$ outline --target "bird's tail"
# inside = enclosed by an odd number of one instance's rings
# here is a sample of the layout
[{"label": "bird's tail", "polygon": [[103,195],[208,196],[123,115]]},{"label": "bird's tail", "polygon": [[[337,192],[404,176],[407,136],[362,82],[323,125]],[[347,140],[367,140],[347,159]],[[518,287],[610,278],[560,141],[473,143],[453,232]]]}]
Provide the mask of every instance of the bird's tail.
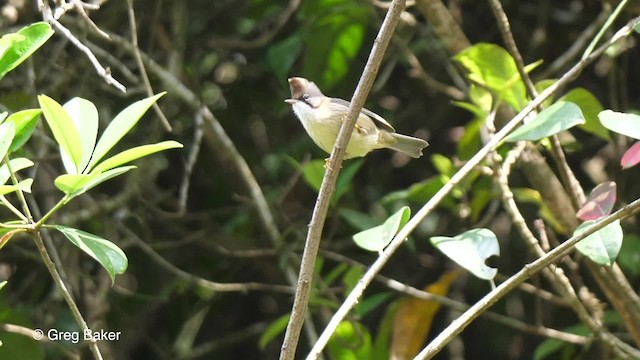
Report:
[{"label": "bird's tail", "polygon": [[394,150],[401,152],[413,158],[418,158],[423,155],[422,150],[429,145],[428,142],[422,139],[404,135],[396,133],[391,134],[396,141],[396,142],[388,147]]}]

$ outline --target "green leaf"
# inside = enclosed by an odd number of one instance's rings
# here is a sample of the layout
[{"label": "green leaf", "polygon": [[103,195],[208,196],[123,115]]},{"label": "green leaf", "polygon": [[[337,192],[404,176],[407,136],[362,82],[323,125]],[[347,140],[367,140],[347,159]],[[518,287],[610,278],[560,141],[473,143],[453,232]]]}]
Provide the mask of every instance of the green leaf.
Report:
[{"label": "green leaf", "polygon": [[1,282],[0,283],[0,290],[5,287],[8,282],[6,280]]},{"label": "green leaf", "polygon": [[108,273],[113,283],[115,279],[115,275],[124,273],[128,266],[128,261],[123,251],[113,243],[107,240],[90,233],[66,226],[57,225],[53,226],[64,235],[70,242],[92,257],[102,265]]},{"label": "green leaf", "polygon": [[14,124],[9,122],[4,122],[6,123],[0,124],[0,161],[2,161],[5,157],[15,136],[15,128]]},{"label": "green leaf", "polygon": [[123,167],[118,167],[101,173],[83,174],[65,174],[60,176],[55,179],[54,183],[56,187],[66,194],[74,197],[82,194],[94,187],[106,181],[123,174],[137,167],[133,166],[125,166]]},{"label": "green leaf", "polygon": [[33,181],[33,179],[29,178],[30,179],[26,179],[19,182],[15,185],[0,185],[0,195],[5,195],[13,192],[20,191],[24,192],[31,193],[31,188]]},{"label": "green leaf", "polygon": [[279,335],[285,331],[288,324],[290,318],[290,314],[288,313],[275,320],[264,329],[259,339],[258,344],[260,349],[264,350],[268,344],[272,341]]},{"label": "green leaf", "polygon": [[109,158],[96,166],[91,172],[91,174],[100,173],[127,163],[142,157],[165,150],[175,148],[182,148],[183,145],[175,141],[170,140],[158,143],[139,146],[126,150]]},{"label": "green leaf", "polygon": [[[10,160],[11,169],[15,172],[19,172],[18,171],[34,165],[32,161],[26,158],[16,158]],[[0,184],[5,184],[10,177],[10,173],[8,168],[6,164],[3,164],[0,168]]]},{"label": "green leaf", "polygon": [[[0,80],[10,71],[19,65],[35,52],[40,47],[52,36],[54,32],[48,23],[43,22],[38,22],[25,27],[18,31],[17,36],[14,34],[9,34],[11,46],[7,47],[0,59]],[[5,40],[6,35],[1,39]]]},{"label": "green leaf", "polygon": [[518,112],[525,106],[527,101],[525,88],[517,69],[515,62],[509,53],[504,49],[494,44],[483,43],[479,43],[456,54],[453,58],[468,70],[468,79],[489,89],[500,96],[500,98]]},{"label": "green leaf", "polygon": [[43,112],[39,109],[29,109],[17,112],[8,117],[6,121],[8,123],[14,123],[15,127],[15,137],[9,149],[9,153],[10,153],[22,147],[31,136],[37,125],[39,119],[39,115]]},{"label": "green leaf", "polygon": [[69,115],[74,124],[77,131],[80,137],[81,148],[82,157],[78,166],[78,172],[86,171],[87,166],[92,156],[96,142],[98,131],[98,111],[93,103],[83,98],[76,97],[65,103],[63,107]]},{"label": "green leaf", "polygon": [[635,139],[640,140],[640,116],[635,114],[627,113],[615,112],[611,110],[604,110],[597,115],[604,126],[610,130]]},{"label": "green leaf", "polygon": [[371,359],[372,355],[372,341],[371,336],[366,327],[359,323],[354,321],[342,321],[339,325],[327,344],[327,352],[330,359],[350,360]]},{"label": "green leaf", "polygon": [[302,50],[303,44],[303,40],[300,33],[296,33],[281,41],[269,46],[267,53],[267,60],[269,65],[277,78],[282,80],[284,84],[291,67],[298,57]]},{"label": "green leaf", "polygon": [[596,97],[589,91],[583,88],[575,88],[560,98],[559,101],[566,101],[574,103],[579,106],[584,116],[586,122],[580,126],[580,128],[601,138],[608,141],[611,140],[609,132],[601,123],[598,118],[598,114],[603,111],[603,107]]},{"label": "green leaf", "polygon": [[452,176],[455,171],[452,161],[447,157],[441,154],[434,153],[431,157],[431,161],[436,169],[440,174],[448,176]]},{"label": "green leaf", "polygon": [[405,206],[390,217],[381,225],[363,231],[353,235],[353,239],[358,246],[366,250],[373,251],[382,251],[391,241],[400,228],[401,228],[406,224],[410,217],[410,208]]},{"label": "green leaf", "polygon": [[640,277],[640,260],[640,236],[633,234],[624,234],[623,240],[619,254],[616,261],[620,266],[624,273],[627,274],[634,280]]},{"label": "green leaf", "polygon": [[351,191],[352,187],[351,186],[353,178],[365,160],[362,159],[349,162],[340,173],[336,184],[336,188],[333,196],[333,200],[334,204],[338,202],[341,197],[346,193]]},{"label": "green leaf", "polygon": [[303,178],[308,185],[317,192],[319,192],[321,185],[325,172],[324,166],[325,162],[322,160],[312,160],[302,166],[302,172]]},{"label": "green leaf", "polygon": [[497,273],[497,269],[488,267],[485,263],[488,258],[492,256],[499,256],[499,246],[498,241],[495,235],[490,229],[483,228],[472,229],[454,237],[432,237],[430,240],[432,244],[452,260],[479,278],[487,280],[493,279]]},{"label": "green leaf", "polygon": [[71,118],[64,108],[54,100],[45,95],[39,95],[38,99],[46,121],[51,129],[55,139],[59,145],[62,158],[67,173],[72,174],[78,173],[78,166],[82,158],[82,147],[79,134]]},{"label": "green leaf", "polygon": [[579,107],[575,104],[568,102],[560,101],[539,113],[533,120],[521,126],[517,129],[504,140],[514,142],[524,140],[536,141],[549,136],[555,135],[576,125],[585,123],[584,117]]},{"label": "green leaf", "polygon": [[[590,235],[576,244],[576,249],[581,253],[589,258],[593,261],[599,264],[609,266],[613,264],[621,248],[623,237],[623,232],[618,219],[603,228]],[[595,221],[586,221],[577,227],[573,234],[575,236],[581,233],[595,223]]]},{"label": "green leaf", "polygon": [[165,91],[154,96],[140,100],[130,105],[118,114],[110,123],[100,138],[96,146],[87,171],[92,169],[120,140],[123,136],[127,134],[131,129],[157,100],[165,94]]},{"label": "green leaf", "polygon": [[368,19],[368,8],[357,2],[331,1],[311,1],[308,7],[314,7],[313,13],[308,14],[314,18],[308,22],[309,30],[304,34],[305,52],[301,73],[306,74],[307,78],[314,79],[323,88],[330,88],[349,73],[352,61],[358,53],[362,44]]},{"label": "green leaf", "polygon": [[358,230],[363,230],[368,229],[373,227],[377,224],[373,218],[367,213],[364,213],[359,211],[346,208],[338,208],[338,215],[342,218],[353,227]]}]

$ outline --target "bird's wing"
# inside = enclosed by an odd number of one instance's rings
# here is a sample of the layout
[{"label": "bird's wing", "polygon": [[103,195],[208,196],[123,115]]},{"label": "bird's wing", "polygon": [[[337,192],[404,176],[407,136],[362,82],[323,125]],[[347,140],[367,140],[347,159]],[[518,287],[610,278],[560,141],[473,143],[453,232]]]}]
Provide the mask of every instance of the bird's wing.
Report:
[{"label": "bird's wing", "polygon": [[[378,128],[391,132],[396,132],[392,125],[387,122],[384,118],[377,114],[363,107],[361,113],[366,115],[370,117]],[[350,103],[348,101],[338,98],[331,98],[331,102],[341,105],[346,107],[345,111],[349,108]]]}]

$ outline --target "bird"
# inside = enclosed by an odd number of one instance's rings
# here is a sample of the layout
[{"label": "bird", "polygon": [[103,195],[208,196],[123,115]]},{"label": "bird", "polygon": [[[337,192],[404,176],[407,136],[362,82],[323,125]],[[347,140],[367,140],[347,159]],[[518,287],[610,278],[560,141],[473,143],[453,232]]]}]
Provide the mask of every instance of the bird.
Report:
[{"label": "bird", "polygon": [[[330,154],[335,144],[340,129],[347,115],[350,102],[339,98],[331,98],[324,95],[314,82],[301,77],[293,77],[288,79],[291,94],[291,98],[284,101],[292,106],[293,111],[300,121],[307,133],[318,147]],[[373,150],[387,148],[403,153],[413,158],[418,158],[423,155],[422,150],[430,144],[422,139],[396,133],[395,129],[382,117],[367,109],[363,108],[359,115],[352,135],[346,148],[345,159],[363,157]]]}]

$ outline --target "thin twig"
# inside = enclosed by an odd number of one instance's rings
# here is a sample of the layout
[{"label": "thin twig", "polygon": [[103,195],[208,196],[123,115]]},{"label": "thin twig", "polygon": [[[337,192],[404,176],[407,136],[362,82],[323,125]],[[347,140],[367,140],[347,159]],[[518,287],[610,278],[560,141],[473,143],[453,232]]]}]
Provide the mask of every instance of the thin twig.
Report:
[{"label": "thin twig", "polygon": [[[135,58],[142,77],[143,82],[148,96],[150,97],[154,95],[154,93],[145,68],[144,64],[140,55],[140,51],[138,45],[137,28],[133,6],[133,0],[127,0],[128,14],[130,29],[132,40],[134,58]],[[152,106],[154,111],[167,131],[168,132],[172,132],[172,127],[168,120],[156,102],[154,102]]]},{"label": "thin twig", "polygon": [[112,77],[110,70],[108,68],[104,68],[89,48],[85,45],[55,18],[47,2],[42,0],[38,0],[38,5],[45,21],[51,24],[61,33],[73,43],[79,50],[85,54],[94,67],[96,71],[106,82],[106,83],[115,87],[122,92],[126,92],[126,87]]},{"label": "thin twig", "polygon": [[361,296],[374,277],[382,268],[410,234],[423,220],[446,196],[472,170],[515,128],[530,112],[579,75],[581,71],[597,58],[612,44],[629,35],[634,25],[640,22],[640,17],[630,22],[620,30],[608,41],[589,56],[575,65],[555,83],[543,91],[488,141],[486,145],[475,154],[409,221],[398,233],[356,285],[332,318],[312,350],[312,354],[319,354],[339,324],[358,301]]},{"label": "thin twig", "polygon": [[[85,10],[85,4],[80,0],[71,0],[76,10],[89,26],[91,28],[97,33],[101,36],[106,39],[110,39],[109,35],[104,31],[99,28],[92,20],[88,15]],[[99,10],[99,5],[95,10]]]},{"label": "thin twig", "polygon": [[204,122],[202,113],[200,111],[195,114],[193,140],[191,148],[186,161],[182,180],[179,191],[178,208],[178,213],[183,215],[186,211],[191,176],[199,154],[204,132],[203,130]]},{"label": "thin twig", "polygon": [[[327,170],[322,182],[309,227],[302,258],[295,297],[290,320],[285,335],[280,354],[280,360],[290,360],[294,358],[309,299],[315,263],[324,224],[339,171],[341,167],[348,142],[355,126],[356,121],[374,81],[383,58],[405,6],[405,0],[394,0],[385,18],[373,45],[370,55],[352,99],[347,116],[342,125],[328,163]],[[309,355],[310,358],[317,358],[320,354],[312,351]]]}]

